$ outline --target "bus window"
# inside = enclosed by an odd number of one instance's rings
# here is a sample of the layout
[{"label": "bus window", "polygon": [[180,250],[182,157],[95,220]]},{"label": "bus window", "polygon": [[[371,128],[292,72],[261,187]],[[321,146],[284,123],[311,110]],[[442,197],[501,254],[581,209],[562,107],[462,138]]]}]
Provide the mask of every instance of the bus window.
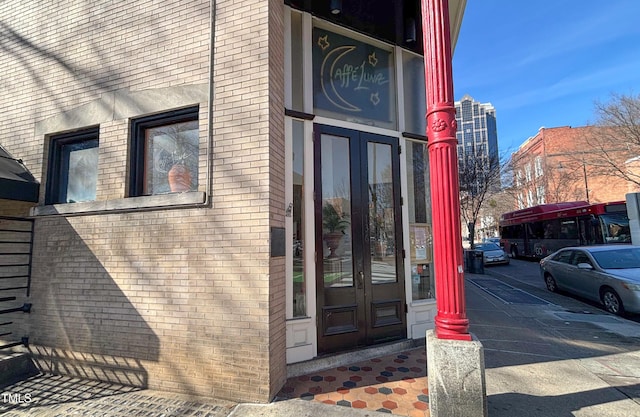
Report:
[{"label": "bus window", "polygon": [[559,220],[546,220],[539,223],[541,226],[543,231],[543,235],[544,239],[559,239]]},{"label": "bus window", "polygon": [[575,219],[561,221],[559,239],[565,239],[578,240],[578,232],[576,222]]},{"label": "bus window", "polygon": [[603,230],[605,237],[605,243],[631,243],[630,231],[628,217],[617,214],[604,214],[600,216],[603,223]]},{"label": "bus window", "polygon": [[543,226],[541,222],[535,222],[527,224],[528,228],[529,236],[533,239],[541,239],[544,235],[544,230]]},{"label": "bus window", "polygon": [[579,245],[596,245],[610,243],[631,243],[630,235],[629,222],[626,212],[626,204],[622,202],[589,204],[581,201],[546,204],[502,214],[500,223],[502,242],[506,250],[520,256],[528,256],[541,257],[563,247]]},{"label": "bus window", "polygon": [[600,225],[598,220],[593,215],[588,217],[583,217],[579,218],[579,236],[581,245],[590,245],[599,244],[603,243],[602,236],[600,229]]}]

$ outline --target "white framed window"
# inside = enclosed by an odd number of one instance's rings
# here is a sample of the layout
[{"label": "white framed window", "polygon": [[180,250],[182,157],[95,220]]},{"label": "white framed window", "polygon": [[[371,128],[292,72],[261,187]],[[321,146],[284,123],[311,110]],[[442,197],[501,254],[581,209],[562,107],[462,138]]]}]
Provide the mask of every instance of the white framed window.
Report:
[{"label": "white framed window", "polygon": [[543,186],[538,186],[537,189],[537,204],[545,204],[546,201],[545,196],[545,187]]},{"label": "white framed window", "polygon": [[540,177],[543,175],[542,158],[541,156],[537,156],[535,159],[534,166],[535,178]]},{"label": "white framed window", "polygon": [[533,192],[532,190],[528,190],[527,195],[527,205],[528,207],[532,207],[534,204],[534,197]]},{"label": "white framed window", "polygon": [[530,164],[526,164],[524,168],[525,170],[525,178],[527,182],[530,182],[532,179],[532,169]]}]

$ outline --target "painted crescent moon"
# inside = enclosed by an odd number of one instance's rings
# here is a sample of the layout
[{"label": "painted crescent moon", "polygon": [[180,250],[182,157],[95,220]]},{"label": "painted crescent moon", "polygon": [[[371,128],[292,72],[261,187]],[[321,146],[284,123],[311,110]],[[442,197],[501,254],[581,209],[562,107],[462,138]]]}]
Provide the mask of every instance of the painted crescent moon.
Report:
[{"label": "painted crescent moon", "polygon": [[[322,63],[320,76],[322,91],[330,102],[335,106],[344,110],[351,111],[360,111],[363,110],[350,103],[339,94],[334,84],[333,76],[332,78],[331,75],[338,60],[356,48],[355,46],[342,46],[334,49],[327,54]],[[325,81],[324,75],[326,66],[329,61],[332,61],[329,71],[330,86],[328,91]],[[339,52],[339,54],[335,59],[330,60],[331,57]],[[332,91],[332,95],[328,93]]]}]

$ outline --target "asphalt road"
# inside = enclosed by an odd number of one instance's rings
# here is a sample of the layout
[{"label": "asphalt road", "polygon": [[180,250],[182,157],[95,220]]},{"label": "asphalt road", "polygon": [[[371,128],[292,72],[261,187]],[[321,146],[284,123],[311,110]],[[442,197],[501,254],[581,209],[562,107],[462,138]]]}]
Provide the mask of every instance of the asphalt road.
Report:
[{"label": "asphalt road", "polygon": [[[501,277],[509,284],[515,287],[551,302],[570,311],[576,310],[586,312],[589,314],[607,314],[600,304],[567,293],[553,294],[548,291],[540,275],[538,262],[518,259],[512,259],[510,265],[498,265],[489,267],[485,267],[485,275],[491,275]],[[640,315],[628,315],[623,318],[640,324]]]}]

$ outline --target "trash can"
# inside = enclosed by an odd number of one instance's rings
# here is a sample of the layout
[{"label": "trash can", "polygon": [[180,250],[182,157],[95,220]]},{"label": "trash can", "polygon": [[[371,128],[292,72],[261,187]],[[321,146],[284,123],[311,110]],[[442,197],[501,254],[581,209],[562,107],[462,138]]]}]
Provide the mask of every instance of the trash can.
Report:
[{"label": "trash can", "polygon": [[484,274],[484,263],[483,252],[479,250],[465,250],[465,256],[466,272],[470,273],[479,274]]}]

